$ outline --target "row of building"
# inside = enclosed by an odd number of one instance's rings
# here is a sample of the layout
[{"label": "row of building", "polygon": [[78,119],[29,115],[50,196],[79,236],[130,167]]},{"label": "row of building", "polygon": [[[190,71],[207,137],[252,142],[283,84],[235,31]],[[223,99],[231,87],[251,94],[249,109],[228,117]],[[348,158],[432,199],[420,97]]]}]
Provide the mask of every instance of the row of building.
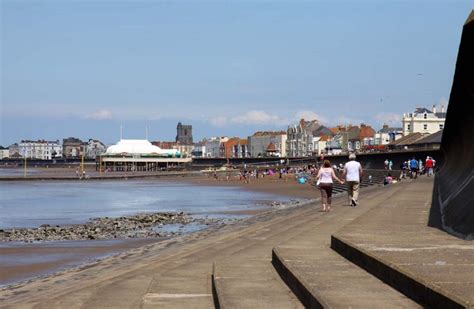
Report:
[{"label": "row of building", "polygon": [[86,142],[74,137],[70,137],[62,140],[51,141],[43,140],[23,140],[18,143],[15,143],[6,148],[0,146],[0,159],[9,158],[21,158],[47,160],[66,158],[67,159],[81,158],[83,156],[88,159],[95,158],[106,151],[106,146],[100,141],[96,139],[90,139]]},{"label": "row of building", "polygon": [[[223,157],[230,158],[275,156],[280,157],[302,157],[319,155],[323,153],[330,154],[337,154],[351,152],[368,152],[419,146],[425,143],[417,144],[415,142],[436,133],[436,138],[428,139],[433,142],[440,140],[446,114],[443,106],[439,113],[434,105],[431,111],[425,108],[418,108],[413,112],[402,115],[402,127],[391,127],[384,125],[380,130],[376,131],[370,126],[363,123],[359,125],[341,125],[333,127],[325,127],[316,120],[308,121],[301,119],[298,124],[288,127],[286,131],[259,131],[244,139],[236,137],[232,138],[226,137],[213,137],[196,144],[192,152],[193,157]],[[396,141],[402,139],[413,143],[400,143]]]},{"label": "row of building", "polygon": [[[402,127],[391,127],[384,125],[380,130],[376,131],[370,126],[363,123],[359,125],[341,125],[333,127],[327,127],[320,124],[317,120],[307,121],[302,119],[295,125],[289,126],[286,131],[259,131],[246,138],[234,137],[211,137],[194,144],[191,125],[184,125],[179,122],[176,128],[177,132],[175,141],[155,141],[150,143],[162,149],[173,149],[183,157],[230,158],[259,157],[303,157],[324,154],[337,154],[351,152],[366,152],[405,147],[410,144],[397,142],[398,140],[414,142],[422,139],[443,129],[446,115],[443,106],[438,113],[434,105],[431,111],[425,108],[418,108],[412,113],[403,114]],[[97,139],[89,139],[86,143],[77,138],[69,137],[62,141],[26,140],[11,145],[7,148],[0,147],[0,159],[7,158],[53,159],[58,158],[94,158],[107,152],[107,147]],[[442,135],[438,133],[439,140]],[[438,140],[433,138],[429,141]]]},{"label": "row of building", "polygon": [[[7,148],[0,146],[0,159],[9,158],[16,159],[21,158],[45,160],[60,159],[78,159],[83,157],[86,159],[96,159],[97,157],[106,153],[108,147],[98,139],[90,139],[86,141],[73,137],[69,137],[62,140],[51,141],[43,140],[23,140],[18,143],[14,143]],[[178,123],[177,128],[176,142],[153,142],[153,145],[158,146],[163,149],[175,149],[179,153],[190,154],[193,149],[192,126]]]}]

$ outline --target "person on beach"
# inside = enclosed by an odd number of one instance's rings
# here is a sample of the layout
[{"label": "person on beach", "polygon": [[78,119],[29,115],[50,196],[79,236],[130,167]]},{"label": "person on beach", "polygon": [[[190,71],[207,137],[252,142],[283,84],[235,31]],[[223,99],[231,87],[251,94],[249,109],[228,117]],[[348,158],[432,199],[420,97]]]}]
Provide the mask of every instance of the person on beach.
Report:
[{"label": "person on beach", "polygon": [[338,178],[335,173],[333,168],[331,168],[330,160],[324,160],[323,166],[319,170],[317,177],[321,194],[321,199],[324,212],[331,211],[331,205],[333,185],[333,178],[342,184],[344,182]]},{"label": "person on beach", "polygon": [[359,188],[360,180],[362,176],[363,171],[360,163],[356,161],[356,155],[352,153],[348,156],[350,161],[346,163],[344,167],[343,176],[346,180],[348,192],[349,204],[350,206],[354,207],[358,205]]}]

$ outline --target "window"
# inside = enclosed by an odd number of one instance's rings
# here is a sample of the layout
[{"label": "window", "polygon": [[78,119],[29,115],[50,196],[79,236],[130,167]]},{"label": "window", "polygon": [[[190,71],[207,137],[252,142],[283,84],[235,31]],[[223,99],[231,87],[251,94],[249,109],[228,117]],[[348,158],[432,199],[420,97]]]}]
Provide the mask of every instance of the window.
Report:
[{"label": "window", "polygon": [[424,119],[427,119],[427,114],[425,112],[424,117]]},{"label": "window", "polygon": [[427,130],[427,126],[428,128],[427,124],[423,124],[423,129],[426,130]]},{"label": "window", "polygon": [[410,130],[411,128],[410,124],[407,124],[407,130]]},{"label": "window", "polygon": [[443,124],[439,124],[439,128],[440,130],[444,128],[444,125]]}]

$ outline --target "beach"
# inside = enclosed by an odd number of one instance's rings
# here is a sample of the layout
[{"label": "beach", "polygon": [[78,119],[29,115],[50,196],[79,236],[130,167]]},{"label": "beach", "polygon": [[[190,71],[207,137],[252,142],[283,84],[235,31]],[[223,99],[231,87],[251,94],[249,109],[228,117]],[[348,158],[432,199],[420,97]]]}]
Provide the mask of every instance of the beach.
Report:
[{"label": "beach", "polygon": [[[23,280],[29,280],[37,276],[42,277],[50,275],[55,272],[77,267],[101,259],[119,254],[129,250],[140,248],[147,245],[192,234],[202,234],[205,229],[209,231],[221,228],[226,225],[237,225],[241,224],[253,216],[261,216],[281,208],[298,206],[301,201],[318,197],[318,192],[311,186],[307,184],[297,184],[293,178],[279,179],[277,175],[257,179],[252,179],[250,183],[245,183],[235,178],[231,178],[227,181],[225,177],[219,180],[206,176],[170,176],[159,180],[184,186],[189,185],[207,190],[214,188],[213,190],[221,191],[229,189],[238,189],[233,194],[238,192],[261,193],[267,196],[265,200],[255,199],[247,202],[251,204],[258,204],[260,207],[255,207],[236,209],[221,209],[214,211],[209,211],[205,216],[231,218],[231,220],[222,220],[215,224],[202,227],[191,226],[187,227],[182,225],[173,226],[175,233],[156,238],[115,239],[70,241],[37,242],[26,244],[14,242],[0,245],[0,253],[2,260],[0,267],[0,281],[2,285],[17,283]],[[100,180],[91,180],[81,182],[95,183]],[[112,180],[120,183],[128,180]],[[61,171],[56,171],[56,175],[61,174]],[[269,195],[275,199],[268,199]]]}]

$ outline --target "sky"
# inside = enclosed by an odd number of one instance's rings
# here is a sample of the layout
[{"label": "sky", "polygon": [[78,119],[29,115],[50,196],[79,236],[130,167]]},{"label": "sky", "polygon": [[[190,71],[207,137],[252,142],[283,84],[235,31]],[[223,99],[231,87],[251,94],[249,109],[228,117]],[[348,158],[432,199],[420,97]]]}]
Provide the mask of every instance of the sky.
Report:
[{"label": "sky", "polygon": [[84,139],[97,138],[108,144],[118,141],[122,124],[124,138],[144,138],[147,126],[150,140],[175,140],[177,121],[193,125],[194,140],[212,136],[247,136],[258,130],[284,130],[301,118],[316,119],[325,125],[366,123],[379,130],[383,123],[400,127],[402,114],[418,107],[429,107],[448,103],[462,27],[473,6],[473,1],[224,1],[139,1],[86,0],[46,1],[0,0],[1,24],[0,145],[6,146],[24,139],[41,139],[54,140],[72,136]]}]

